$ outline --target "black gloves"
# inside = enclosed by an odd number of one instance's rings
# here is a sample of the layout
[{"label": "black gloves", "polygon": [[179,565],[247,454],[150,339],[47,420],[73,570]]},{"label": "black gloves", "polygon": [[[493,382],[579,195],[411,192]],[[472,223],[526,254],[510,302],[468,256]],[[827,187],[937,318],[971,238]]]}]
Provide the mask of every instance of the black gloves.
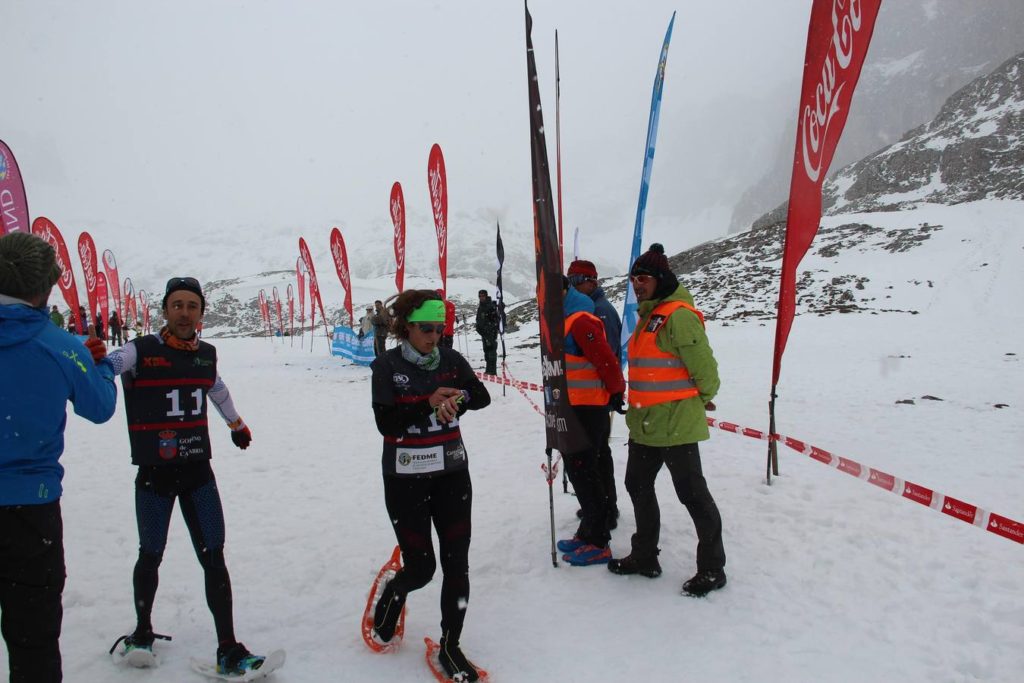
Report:
[{"label": "black gloves", "polygon": [[607,405],[616,412],[623,415],[627,413],[625,406],[623,393],[612,394]]},{"label": "black gloves", "polygon": [[250,445],[252,438],[251,432],[247,426],[243,425],[241,429],[231,431],[231,438],[234,444],[240,449],[244,450]]}]

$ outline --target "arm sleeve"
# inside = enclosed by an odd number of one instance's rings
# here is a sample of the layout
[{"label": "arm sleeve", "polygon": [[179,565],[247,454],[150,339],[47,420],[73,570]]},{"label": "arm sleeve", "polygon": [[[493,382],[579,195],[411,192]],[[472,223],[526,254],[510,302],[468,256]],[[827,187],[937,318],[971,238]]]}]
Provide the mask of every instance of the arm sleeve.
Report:
[{"label": "arm sleeve", "polygon": [[229,424],[236,422],[240,417],[233,404],[230,392],[222,379],[218,374],[214,384],[208,393],[208,396],[222,418]]},{"label": "arm sleeve", "polygon": [[109,353],[107,357],[111,364],[114,376],[119,376],[129,371],[133,371],[137,363],[137,348],[134,340],[126,343],[121,347]]},{"label": "arm sleeve", "polygon": [[684,310],[678,310],[670,318],[670,324],[666,326],[667,332],[667,342],[671,348],[664,348],[659,337],[659,347],[682,358],[699,391],[702,402],[707,403],[719,392],[720,384],[717,362],[712,351],[704,327],[692,312]]},{"label": "arm sleeve", "polygon": [[625,383],[620,364],[609,345],[603,329],[592,319],[581,316],[572,325],[571,333],[587,359],[594,365],[606,388],[612,394],[617,394],[625,391]]}]

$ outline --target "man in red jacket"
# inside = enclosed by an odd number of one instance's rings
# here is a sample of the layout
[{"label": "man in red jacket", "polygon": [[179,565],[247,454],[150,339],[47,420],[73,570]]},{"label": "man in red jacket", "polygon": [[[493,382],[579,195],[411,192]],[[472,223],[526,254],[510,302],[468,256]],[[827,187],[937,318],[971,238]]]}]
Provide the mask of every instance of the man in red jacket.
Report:
[{"label": "man in red jacket", "polygon": [[595,314],[591,299],[568,285],[568,280],[564,280],[565,340],[565,360],[569,402],[591,444],[586,450],[563,454],[567,474],[577,495],[581,508],[580,526],[573,538],[559,541],[557,545],[565,561],[575,566],[583,566],[606,563],[611,560],[608,493],[598,463],[598,456],[602,447],[606,447],[610,434],[608,407],[622,409],[625,383],[619,363],[608,343],[602,322]]}]

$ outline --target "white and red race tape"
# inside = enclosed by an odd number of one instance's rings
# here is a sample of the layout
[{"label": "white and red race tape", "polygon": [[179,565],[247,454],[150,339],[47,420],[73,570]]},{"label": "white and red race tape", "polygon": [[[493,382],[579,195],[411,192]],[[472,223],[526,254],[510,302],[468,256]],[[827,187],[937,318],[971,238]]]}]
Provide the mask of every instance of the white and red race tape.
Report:
[{"label": "white and red race tape", "polygon": [[[779,434],[772,435],[763,431],[708,417],[708,426],[724,431],[765,441],[776,440],[790,448],[826,465],[907,499],[1020,544],[1024,544],[1024,523],[1019,522],[934,490],[894,476],[883,471],[867,467],[851,459],[839,456],[795,438]],[[507,378],[475,373],[482,379],[516,387],[531,404],[537,412],[543,414],[541,410],[526,394],[525,389],[542,391],[543,387],[538,384],[516,381],[506,370]]]}]

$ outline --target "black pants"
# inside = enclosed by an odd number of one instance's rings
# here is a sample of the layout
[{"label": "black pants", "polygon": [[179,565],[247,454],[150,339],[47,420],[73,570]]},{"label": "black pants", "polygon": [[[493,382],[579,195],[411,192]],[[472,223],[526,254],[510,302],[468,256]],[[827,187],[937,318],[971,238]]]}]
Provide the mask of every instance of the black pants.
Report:
[{"label": "black pants", "polygon": [[152,631],[151,616],[158,584],[158,571],[166,544],[169,525],[175,499],[178,501],[196,553],[204,572],[207,603],[214,619],[219,644],[234,644],[232,597],[230,580],[224,557],[225,527],[222,507],[214,476],[209,461],[164,466],[140,466],[136,481],[135,501],[140,544],[139,555],[133,574],[134,597],[137,616],[137,631]]},{"label": "black pants", "polygon": [[655,479],[663,464],[668,467],[678,499],[687,509],[695,526],[698,539],[697,556],[697,571],[718,570],[724,568],[726,560],[722,537],[722,523],[719,511],[709,491],[702,471],[698,445],[694,443],[667,447],[654,447],[637,444],[631,441],[625,477],[625,485],[634,506],[637,530],[632,537],[632,554],[638,558],[645,559],[657,556],[660,531],[660,511],[654,485]]},{"label": "black pants", "polygon": [[375,329],[373,341],[375,358],[384,354],[386,349],[386,331],[378,333]]},{"label": "black pants", "polygon": [[120,328],[111,328],[111,343],[118,346],[122,346],[122,334]]},{"label": "black pants", "polygon": [[403,566],[391,583],[397,593],[404,595],[425,586],[432,578],[437,565],[430,530],[432,522],[437,533],[443,577],[440,598],[442,635],[448,643],[459,643],[470,592],[468,569],[468,554],[471,532],[472,487],[468,469],[434,477],[413,478],[384,477],[385,502],[402,554]]},{"label": "black pants", "polygon": [[0,629],[7,646],[11,683],[55,683],[63,680],[59,643],[62,621],[62,593],[65,582],[65,572],[62,517],[59,500],[47,504],[0,507]]},{"label": "black pants", "polygon": [[598,470],[601,474],[604,490],[608,503],[609,514],[614,516],[618,514],[617,495],[614,473],[614,462],[609,442],[611,427],[611,414],[606,409],[605,414],[608,424],[608,436],[598,444]]},{"label": "black pants", "polygon": [[599,454],[601,446],[607,447],[610,434],[610,425],[607,409],[603,406],[574,406],[573,409],[583,429],[591,443],[591,447],[586,450],[563,455],[567,475],[579,500],[582,512],[579,528],[576,535],[587,543],[602,547],[606,546],[611,538],[608,527],[609,513],[609,504],[603,476],[599,462]]},{"label": "black pants", "polygon": [[485,374],[497,375],[496,365],[497,361],[497,338],[490,338],[482,337],[482,344],[486,367]]}]

